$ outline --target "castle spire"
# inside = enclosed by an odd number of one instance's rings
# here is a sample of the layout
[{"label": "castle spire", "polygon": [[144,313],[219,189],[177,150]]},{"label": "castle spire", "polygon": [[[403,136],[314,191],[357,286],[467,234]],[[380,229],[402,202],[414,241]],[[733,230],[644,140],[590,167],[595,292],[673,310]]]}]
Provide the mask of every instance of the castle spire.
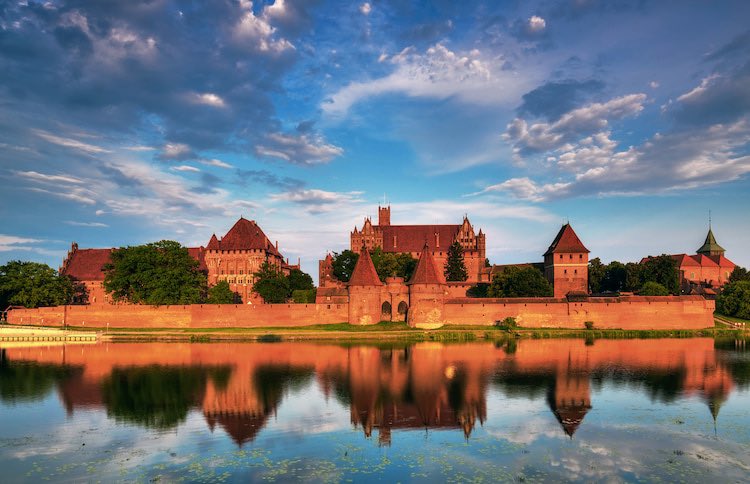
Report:
[{"label": "castle spire", "polygon": [[437,269],[431,250],[429,248],[426,242],[420,256],[417,265],[413,274],[408,283],[409,285],[418,284],[439,284],[444,285],[446,282],[443,272]]},{"label": "castle spire", "polygon": [[363,245],[358,259],[348,284],[350,286],[381,286],[382,284],[379,278],[367,248]]}]

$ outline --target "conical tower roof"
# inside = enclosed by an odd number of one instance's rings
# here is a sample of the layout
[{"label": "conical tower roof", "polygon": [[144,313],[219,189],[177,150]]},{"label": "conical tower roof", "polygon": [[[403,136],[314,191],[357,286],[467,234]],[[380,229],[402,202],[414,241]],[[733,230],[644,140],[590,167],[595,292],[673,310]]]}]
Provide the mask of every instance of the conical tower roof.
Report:
[{"label": "conical tower roof", "polygon": [[722,255],[726,250],[717,243],[711,228],[710,227],[704,243],[697,251],[698,254],[713,255]]},{"label": "conical tower roof", "polygon": [[382,284],[379,278],[371,258],[367,249],[363,246],[351,277],[348,283],[349,286],[381,286]]},{"label": "conical tower roof", "polygon": [[214,233],[211,238],[206,247],[207,250],[220,250],[220,245],[218,239]]},{"label": "conical tower roof", "polygon": [[590,252],[583,244],[569,223],[565,223],[560,230],[545,254],[545,256],[553,253],[563,252],[570,253],[588,253]]},{"label": "conical tower roof", "polygon": [[437,267],[427,244],[426,243],[421,253],[415,270],[408,284],[446,284],[445,276]]}]

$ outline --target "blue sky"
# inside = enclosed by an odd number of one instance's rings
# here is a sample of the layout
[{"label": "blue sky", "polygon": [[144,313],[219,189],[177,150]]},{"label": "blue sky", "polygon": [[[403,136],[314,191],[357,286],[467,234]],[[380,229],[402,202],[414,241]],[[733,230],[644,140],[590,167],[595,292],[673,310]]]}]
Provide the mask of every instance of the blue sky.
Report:
[{"label": "blue sky", "polygon": [[459,223],[464,213],[487,233],[488,257],[495,263],[537,261],[564,222],[568,219],[596,258],[632,261],[651,254],[693,252],[703,243],[711,209],[715,234],[734,262],[750,267],[750,53],[750,2],[561,0],[557,1],[432,2],[220,1],[213,2],[76,0],[67,2],[8,1],[0,3],[0,263],[12,259],[38,260],[58,267],[73,239],[82,247],[116,247],[168,238],[190,246],[205,245],[213,232],[223,235],[240,215],[256,220],[289,259],[302,258],[303,268],[314,275],[324,251],[348,248],[348,232],[385,199],[393,206],[392,223]]}]

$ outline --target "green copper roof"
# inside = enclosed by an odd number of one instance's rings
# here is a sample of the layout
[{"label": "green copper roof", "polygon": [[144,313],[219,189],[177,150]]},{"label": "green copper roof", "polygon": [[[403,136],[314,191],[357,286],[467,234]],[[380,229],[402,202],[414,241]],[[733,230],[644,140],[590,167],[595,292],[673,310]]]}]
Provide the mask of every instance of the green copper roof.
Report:
[{"label": "green copper roof", "polygon": [[720,246],[716,241],[711,229],[709,229],[706,239],[703,245],[697,251],[698,254],[709,254],[713,252],[723,252],[726,250]]}]

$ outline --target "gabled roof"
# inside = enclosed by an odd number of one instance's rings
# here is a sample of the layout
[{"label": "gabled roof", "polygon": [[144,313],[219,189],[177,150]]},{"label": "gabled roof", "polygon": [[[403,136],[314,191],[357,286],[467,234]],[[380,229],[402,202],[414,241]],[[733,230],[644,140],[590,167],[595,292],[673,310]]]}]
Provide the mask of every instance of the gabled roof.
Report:
[{"label": "gabled roof", "polygon": [[717,263],[720,267],[725,268],[732,268],[736,267],[736,264],[722,255],[717,255],[719,256],[708,256],[710,259]]},{"label": "gabled roof", "polygon": [[199,270],[204,271],[208,270],[205,260],[204,253],[205,255],[205,249],[202,247],[198,247],[194,248],[187,248],[189,255],[194,259],[198,261],[199,265]]},{"label": "gabled roof", "polygon": [[363,247],[354,269],[351,277],[348,283],[349,286],[381,286],[382,284],[375,269],[374,265],[367,249]]},{"label": "gabled roof", "polygon": [[563,252],[566,253],[573,253],[590,252],[582,243],[572,228],[569,223],[565,223],[560,230],[552,243],[544,255]]},{"label": "gabled roof", "polygon": [[716,240],[710,227],[704,243],[697,251],[698,254],[704,254],[708,255],[712,252],[723,252],[726,250],[716,242]]},{"label": "gabled roof", "polygon": [[104,249],[77,249],[70,254],[69,258],[64,264],[61,273],[79,281],[103,281],[105,276],[102,269],[104,265],[110,262],[110,256],[113,249],[108,248]]},{"label": "gabled roof", "polygon": [[281,257],[281,255],[255,221],[251,221],[241,217],[221,240],[217,241],[218,247],[213,243],[215,238],[213,236],[206,249],[217,250],[251,250],[256,249],[265,250],[274,255]]},{"label": "gabled roof", "polygon": [[[685,254],[675,254],[670,256],[676,263],[678,267],[688,267],[700,266],[700,262],[699,262],[692,257]],[[648,260],[648,258],[644,258],[642,262]]]},{"label": "gabled roof", "polygon": [[702,267],[718,267],[718,264],[716,262],[706,255],[701,254],[697,254],[690,257],[694,260]]},{"label": "gabled roof", "polygon": [[384,252],[420,252],[425,244],[428,244],[436,250],[447,250],[454,241],[462,225],[386,225],[376,227],[382,230],[383,238],[383,243],[382,248]]},{"label": "gabled roof", "polygon": [[219,240],[218,239],[215,234],[212,234],[212,236],[208,243],[206,247],[207,250],[220,250]]},{"label": "gabled roof", "polygon": [[420,255],[416,268],[408,284],[446,284],[446,280],[443,271],[439,270],[435,263],[430,250],[427,244],[425,244]]}]

